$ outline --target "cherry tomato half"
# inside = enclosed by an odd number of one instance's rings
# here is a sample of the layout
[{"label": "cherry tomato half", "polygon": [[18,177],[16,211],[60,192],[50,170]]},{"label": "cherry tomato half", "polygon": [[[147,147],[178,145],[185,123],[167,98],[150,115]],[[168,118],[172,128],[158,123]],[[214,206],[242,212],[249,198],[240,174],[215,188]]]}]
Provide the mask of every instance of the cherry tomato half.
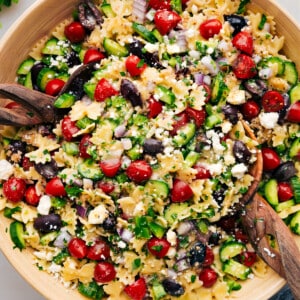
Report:
[{"label": "cherry tomato half", "polygon": [[139,57],[134,55],[131,55],[126,59],[125,64],[126,70],[128,71],[131,76],[137,76],[141,75],[146,68],[147,66]]},{"label": "cherry tomato half", "polygon": [[10,177],[3,185],[3,191],[4,195],[7,199],[9,201],[13,203],[15,203],[20,202],[23,198],[25,194],[26,188],[26,183],[23,179],[14,177]]},{"label": "cherry tomato half", "polygon": [[292,187],[289,183],[285,182],[279,182],[277,186],[278,196],[280,202],[283,202],[288,200],[292,198],[294,194]]},{"label": "cherry tomato half", "polygon": [[171,8],[170,0],[149,0],[149,4],[148,2],[149,7],[154,8],[152,9],[158,10],[163,9],[170,10]]},{"label": "cherry tomato half", "polygon": [[182,127],[187,124],[189,120],[189,117],[186,111],[183,112],[175,116],[174,121],[174,123],[172,125],[173,129],[170,132],[170,133],[172,136],[176,135],[178,130]]},{"label": "cherry tomato half", "polygon": [[148,102],[148,117],[149,119],[157,117],[162,111],[163,107],[162,103],[159,101],[157,101],[152,98],[150,98]]},{"label": "cherry tomato half", "polygon": [[203,268],[199,275],[199,281],[200,279],[203,283],[203,287],[208,288],[212,287],[216,282],[218,277],[217,273],[211,268]]},{"label": "cherry tomato half", "polygon": [[173,187],[171,191],[171,198],[172,202],[176,202],[176,203],[180,202],[184,202],[192,198],[193,196],[193,192],[190,186],[185,182],[181,180],[177,179],[175,179],[173,185]]},{"label": "cherry tomato half", "polygon": [[249,100],[241,106],[241,111],[243,115],[247,120],[251,120],[259,115],[260,111],[260,108],[258,104],[253,100]]},{"label": "cherry tomato half", "polygon": [[243,242],[244,243],[248,243],[249,240],[247,234],[241,229],[237,229],[236,231],[235,229],[234,235],[236,240],[239,241]]},{"label": "cherry tomato half", "polygon": [[279,92],[271,90],[272,91],[268,91],[263,95],[262,100],[262,106],[265,112],[277,112],[284,108],[284,99],[282,95]]},{"label": "cherry tomato half", "polygon": [[233,46],[239,50],[251,56],[253,52],[253,39],[250,33],[243,31],[242,31],[235,35],[232,41]]},{"label": "cherry tomato half", "polygon": [[90,141],[91,135],[87,134],[85,134],[82,138],[79,144],[79,149],[80,157],[85,158],[89,158],[91,157],[89,153],[88,152],[88,148],[94,144]]},{"label": "cherry tomato half", "polygon": [[171,245],[167,240],[168,239],[162,238],[152,237],[147,243],[147,247],[150,253],[158,258],[162,258],[166,256],[167,252],[168,252]]},{"label": "cherry tomato half", "polygon": [[68,244],[68,250],[71,255],[72,256],[79,259],[85,258],[87,254],[88,250],[88,248],[84,240],[76,237],[70,240]]},{"label": "cherry tomato half", "polygon": [[249,251],[245,251],[240,255],[239,260],[242,264],[248,267],[250,267],[257,261],[257,257],[255,252]]},{"label": "cherry tomato half", "polygon": [[80,129],[76,126],[76,122],[71,120],[71,118],[67,116],[62,120],[62,126],[61,124],[62,129],[62,133],[64,138],[66,141],[70,141],[73,139],[73,135],[77,133],[79,130]]},{"label": "cherry tomato half", "polygon": [[199,28],[200,33],[203,38],[207,40],[215,35],[219,33],[222,28],[222,23],[217,19],[210,19],[208,20],[207,20],[202,23],[201,24]]},{"label": "cherry tomato half", "polygon": [[239,54],[234,64],[233,65],[233,71],[235,75],[238,79],[249,79],[254,77],[257,73],[256,67],[255,63],[251,57],[245,54]]},{"label": "cherry tomato half", "polygon": [[107,79],[103,78],[97,83],[97,84],[94,95],[95,99],[95,100],[100,102],[103,101],[108,98],[118,94],[118,91],[109,83]]},{"label": "cherry tomato half", "polygon": [[52,178],[46,185],[45,190],[46,194],[53,196],[61,197],[62,196],[66,196],[66,191],[64,187],[63,183],[60,178],[56,177],[54,178]]},{"label": "cherry tomato half", "polygon": [[116,271],[114,267],[111,263],[107,262],[98,262],[95,267],[94,274],[94,278],[96,282],[101,283],[107,283],[115,279],[116,275]]},{"label": "cherry tomato half", "polygon": [[100,62],[106,56],[103,53],[96,49],[95,49],[92,48],[87,50],[84,56],[83,63],[86,64],[93,62]]},{"label": "cherry tomato half", "polygon": [[172,29],[176,27],[179,22],[181,21],[181,17],[177,13],[173,11],[163,10],[158,10],[155,14],[154,18],[154,22],[156,27],[161,34],[164,35],[168,34]]},{"label": "cherry tomato half", "polygon": [[37,206],[39,204],[40,198],[41,196],[38,195],[36,189],[34,185],[32,185],[28,187],[25,192],[25,199],[26,203],[33,206]]},{"label": "cherry tomato half", "polygon": [[264,171],[271,171],[277,168],[280,164],[280,158],[278,155],[273,149],[269,148],[262,148],[261,151],[262,151],[263,163],[263,167]]},{"label": "cherry tomato half", "polygon": [[190,107],[189,107],[185,110],[189,118],[193,120],[197,128],[199,128],[204,124],[206,116],[206,113],[204,109],[202,110],[197,110]]},{"label": "cherry tomato half", "polygon": [[109,258],[110,258],[110,248],[106,242],[102,240],[97,240],[93,245],[88,248],[87,252],[86,257],[92,260],[105,260]]},{"label": "cherry tomato half", "polygon": [[298,101],[292,104],[289,109],[286,117],[289,122],[298,123],[300,123],[300,100],[298,100]]},{"label": "cherry tomato half", "polygon": [[49,81],[48,82],[45,89],[45,93],[52,96],[57,96],[62,89],[64,87],[65,83],[63,80],[56,78],[53,79]]},{"label": "cherry tomato half", "polygon": [[97,183],[97,185],[105,194],[109,194],[113,192],[115,188],[114,184],[112,183],[114,182],[106,181],[101,181]]},{"label": "cherry tomato half", "polygon": [[120,168],[121,164],[121,163],[120,159],[109,159],[111,160],[107,160],[100,162],[100,167],[105,176],[110,177],[114,177],[117,173]]},{"label": "cherry tomato half", "polygon": [[210,247],[206,247],[206,251],[205,256],[203,263],[202,262],[203,267],[208,267],[213,264],[214,260],[214,255],[213,251]]},{"label": "cherry tomato half", "polygon": [[30,161],[30,159],[28,157],[24,156],[22,160],[22,168],[26,171],[28,171],[30,168],[31,167],[35,166],[34,165],[34,163]]},{"label": "cherry tomato half", "polygon": [[64,32],[67,39],[72,43],[79,43],[83,41],[85,37],[85,30],[83,26],[80,22],[77,22],[75,21],[66,26]]},{"label": "cherry tomato half", "polygon": [[203,166],[201,165],[195,165],[193,168],[197,170],[196,179],[207,179],[211,178],[211,175],[209,170]]},{"label": "cherry tomato half", "polygon": [[145,296],[147,291],[147,287],[146,282],[144,278],[140,278],[133,283],[129,285],[128,285],[124,288],[124,292],[133,300],[143,300]]},{"label": "cherry tomato half", "polygon": [[140,183],[149,179],[151,179],[150,178],[152,174],[152,169],[151,167],[146,161],[142,160],[137,160],[133,162],[132,162],[126,170],[126,173],[129,178],[133,181],[137,183]]}]

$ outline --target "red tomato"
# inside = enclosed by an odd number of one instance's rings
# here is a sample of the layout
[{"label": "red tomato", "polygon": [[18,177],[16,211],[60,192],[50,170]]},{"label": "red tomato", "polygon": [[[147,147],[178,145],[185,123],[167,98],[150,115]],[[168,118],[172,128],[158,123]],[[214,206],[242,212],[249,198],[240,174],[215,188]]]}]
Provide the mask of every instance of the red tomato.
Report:
[{"label": "red tomato", "polygon": [[294,194],[292,187],[289,183],[285,182],[279,182],[277,187],[278,193],[278,197],[280,202],[283,202],[288,200],[292,198]]},{"label": "red tomato", "polygon": [[145,70],[147,66],[139,57],[134,55],[131,55],[126,59],[125,64],[126,69],[130,74],[132,76],[137,76],[141,75],[144,70]]},{"label": "red tomato", "polygon": [[233,71],[235,75],[238,79],[249,79],[254,77],[257,73],[256,67],[255,63],[251,57],[245,54],[240,54],[235,62],[233,66]]},{"label": "red tomato", "polygon": [[239,229],[234,232],[235,238],[238,241],[240,241],[244,243],[248,243],[248,237],[246,233],[241,229]]},{"label": "red tomato", "polygon": [[96,87],[94,96],[96,101],[103,101],[108,98],[118,94],[118,91],[114,89],[114,88],[105,78],[101,78]]},{"label": "red tomato", "polygon": [[76,237],[70,240],[68,244],[68,250],[71,255],[72,256],[79,259],[82,259],[86,257],[88,250],[88,248],[84,240]]},{"label": "red tomato", "polygon": [[173,128],[170,132],[170,133],[172,136],[176,135],[178,130],[182,127],[188,123],[189,119],[188,114],[185,112],[183,112],[175,116],[175,121],[172,125]]},{"label": "red tomato", "polygon": [[40,198],[41,196],[38,195],[36,191],[36,189],[34,185],[30,185],[25,192],[25,201],[30,205],[37,206],[39,204]]},{"label": "red tomato", "polygon": [[85,37],[85,30],[83,26],[80,22],[73,22],[71,23],[65,27],[64,33],[67,39],[72,43],[79,43],[83,41]]},{"label": "red tomato", "polygon": [[199,275],[199,281],[200,279],[203,283],[203,287],[208,288],[212,287],[216,282],[218,277],[217,273],[211,268],[203,268]]},{"label": "red tomato", "polygon": [[48,82],[45,89],[45,93],[52,96],[57,96],[62,89],[64,87],[65,83],[63,80],[56,78],[49,81]]},{"label": "red tomato", "polygon": [[149,4],[148,2],[149,7],[150,7],[156,10],[163,9],[170,10],[171,8],[170,0],[149,0]]},{"label": "red tomato", "polygon": [[184,202],[192,198],[193,196],[193,192],[190,186],[185,182],[178,179],[175,179],[174,184],[173,182],[173,187],[171,191],[171,198],[172,202]]},{"label": "red tomato", "polygon": [[79,144],[79,148],[80,156],[81,157],[86,159],[91,157],[89,153],[87,152],[89,147],[93,145],[92,141],[91,143],[90,141],[91,135],[87,134],[83,136]]},{"label": "red tomato", "polygon": [[207,179],[211,178],[211,176],[210,171],[203,166],[199,165],[195,165],[193,168],[197,170],[196,179]]},{"label": "red tomato", "polygon": [[149,179],[151,179],[150,178],[152,174],[152,169],[151,167],[146,161],[142,160],[137,160],[133,162],[132,162],[126,170],[126,173],[129,178],[133,181],[137,183],[140,183]]},{"label": "red tomato", "polygon": [[207,40],[215,35],[219,33],[222,28],[222,23],[217,19],[210,19],[205,21],[200,25],[199,30],[202,37]]},{"label": "red tomato", "polygon": [[54,178],[52,178],[46,185],[45,190],[46,194],[53,196],[59,196],[57,197],[66,196],[66,192],[63,183],[60,178],[56,177]]},{"label": "red tomato", "polygon": [[113,192],[115,188],[114,184],[112,182],[106,181],[101,181],[97,184],[98,186],[105,194],[109,194]]},{"label": "red tomato", "polygon": [[121,163],[120,159],[112,159],[108,160],[100,162],[100,167],[105,176],[110,177],[114,177],[117,173],[120,168],[121,164]]},{"label": "red tomato", "polygon": [[206,115],[206,114],[205,110],[197,110],[190,107],[189,107],[185,110],[188,115],[189,118],[193,120],[197,128],[201,127],[204,123]]},{"label": "red tomato", "polygon": [[158,258],[162,258],[166,256],[167,252],[168,252],[171,245],[167,240],[168,239],[162,238],[152,237],[147,243],[147,247],[150,253]]},{"label": "red tomato", "polygon": [[88,248],[86,257],[92,260],[105,260],[109,258],[110,258],[110,248],[106,242],[101,240],[97,240],[93,245]]},{"label": "red tomato", "polygon": [[258,104],[253,100],[249,100],[241,106],[241,111],[243,115],[247,120],[251,120],[259,115],[260,111],[260,108]]},{"label": "red tomato", "polygon": [[62,120],[62,126],[61,124],[62,129],[62,133],[64,138],[66,141],[70,141],[73,139],[73,135],[77,133],[79,130],[80,129],[76,126],[76,122],[71,120],[71,118],[67,116]]},{"label": "red tomato", "polygon": [[211,89],[207,84],[203,83],[202,85],[201,83],[201,87],[204,89],[206,98],[205,101],[205,103],[209,102],[211,98]]},{"label": "red tomato", "polygon": [[96,282],[101,283],[107,283],[115,279],[116,276],[116,272],[114,267],[111,263],[107,262],[98,262],[95,267],[94,274],[94,278]]},{"label": "red tomato", "polygon": [[146,282],[144,278],[140,278],[133,283],[134,284],[128,285],[124,288],[124,292],[133,300],[143,300],[146,294],[147,288]]},{"label": "red tomato", "polygon": [[242,31],[237,34],[234,37],[232,41],[234,47],[243,52],[251,56],[253,52],[253,39],[250,33]]},{"label": "red tomato", "polygon": [[30,161],[30,159],[28,157],[24,156],[22,162],[22,168],[26,171],[28,171],[30,168],[31,167],[35,166],[34,165],[34,163]]},{"label": "red tomato", "polygon": [[95,49],[91,48],[93,49],[88,49],[85,53],[83,61],[84,64],[87,64],[93,62],[100,62],[104,57],[105,59],[105,55],[101,52],[99,50]]},{"label": "red tomato", "polygon": [[7,199],[9,201],[13,203],[15,203],[20,202],[23,198],[25,194],[26,188],[26,183],[23,179],[14,177],[10,177],[3,185],[3,191],[4,195]]},{"label": "red tomato", "polygon": [[268,91],[263,95],[262,100],[262,106],[265,112],[277,112],[284,108],[284,99],[282,95],[279,92],[275,91]]},{"label": "red tomato", "polygon": [[262,148],[261,151],[262,151],[263,163],[263,170],[266,171],[271,171],[277,168],[280,164],[280,159],[278,155],[273,149],[269,148]]},{"label": "red tomato", "polygon": [[245,251],[240,255],[239,259],[242,264],[248,267],[251,267],[257,260],[256,253],[254,252],[249,251]]},{"label": "red tomato", "polygon": [[292,104],[289,109],[286,117],[289,122],[300,123],[300,100],[298,100],[298,101]]},{"label": "red tomato", "polygon": [[179,22],[181,21],[181,17],[177,13],[173,11],[163,10],[158,10],[155,14],[154,18],[154,22],[156,27],[161,34],[164,35],[168,34],[172,29],[176,27]]},{"label": "red tomato", "polygon": [[21,104],[20,104],[16,102],[12,101],[5,105],[5,108],[10,109],[14,109],[21,108]]},{"label": "red tomato", "polygon": [[158,116],[162,111],[163,107],[162,103],[159,101],[157,101],[152,98],[150,98],[148,102],[148,107],[149,111],[148,112],[148,118],[154,118]]},{"label": "red tomato", "polygon": [[210,247],[206,247],[206,251],[205,258],[202,264],[204,267],[208,267],[213,264],[214,260],[214,255],[213,251]]}]

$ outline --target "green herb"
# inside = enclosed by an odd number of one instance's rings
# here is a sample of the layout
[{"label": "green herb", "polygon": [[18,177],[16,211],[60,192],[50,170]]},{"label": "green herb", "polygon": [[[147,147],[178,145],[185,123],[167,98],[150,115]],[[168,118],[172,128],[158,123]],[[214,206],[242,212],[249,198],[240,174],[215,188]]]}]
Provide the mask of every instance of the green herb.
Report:
[{"label": "green herb", "polygon": [[132,263],[132,269],[133,271],[139,268],[140,268],[141,264],[141,260],[142,259],[139,258],[135,259]]},{"label": "green herb", "polygon": [[250,1],[251,0],[241,0],[240,4],[237,11],[237,14],[243,14],[245,12],[246,6]]},{"label": "green herb", "polygon": [[104,293],[103,286],[99,285],[94,281],[91,282],[87,284],[84,284],[80,282],[78,286],[78,291],[83,295],[88,298],[97,300],[101,300],[104,296]]},{"label": "green herb", "polygon": [[2,10],[3,6],[3,5],[7,7],[10,7],[12,3],[18,3],[18,0],[0,0],[0,11]]},{"label": "green herb", "polygon": [[263,29],[265,24],[267,20],[267,18],[265,14],[263,14],[261,18],[261,20],[258,26],[258,29],[261,30]]},{"label": "green herb", "polygon": [[75,197],[79,196],[82,192],[83,191],[80,187],[74,186],[66,186],[65,188],[67,193],[69,197]]}]

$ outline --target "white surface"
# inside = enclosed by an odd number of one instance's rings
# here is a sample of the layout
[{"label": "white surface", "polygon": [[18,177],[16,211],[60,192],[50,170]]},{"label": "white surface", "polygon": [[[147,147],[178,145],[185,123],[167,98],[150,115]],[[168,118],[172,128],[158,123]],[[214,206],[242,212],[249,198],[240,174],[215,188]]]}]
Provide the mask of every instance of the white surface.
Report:
[{"label": "white surface", "polygon": [[[37,293],[34,289],[30,287],[14,269],[6,260],[2,253],[0,251],[0,300],[17,300],[22,299],[29,300],[43,300],[44,298]],[[19,4],[14,4],[9,8],[4,8],[0,13],[0,21],[1,25],[0,32],[0,38],[6,31],[21,14],[27,8],[37,0],[19,0]],[[299,13],[300,9],[300,4],[299,0],[276,0],[281,6],[289,11],[292,16],[300,22],[300,17]]]}]

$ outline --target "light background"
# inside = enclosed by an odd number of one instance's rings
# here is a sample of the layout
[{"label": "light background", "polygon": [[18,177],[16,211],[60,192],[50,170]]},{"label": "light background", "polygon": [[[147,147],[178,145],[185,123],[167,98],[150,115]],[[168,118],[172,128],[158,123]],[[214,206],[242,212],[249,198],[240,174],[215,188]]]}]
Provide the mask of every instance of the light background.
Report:
[{"label": "light background", "polygon": [[[30,286],[25,282],[22,278],[6,260],[0,250],[0,299],[3,300],[44,300],[44,298],[39,294]],[[0,21],[1,25],[0,32],[0,37],[2,37],[5,32],[9,27],[22,13],[26,9],[33,3],[37,0],[19,0],[18,5],[14,4],[9,8],[4,8],[0,13]],[[300,4],[299,0],[275,0],[284,8],[300,23]],[[279,298],[282,299],[287,300],[286,296],[284,296]]]}]

